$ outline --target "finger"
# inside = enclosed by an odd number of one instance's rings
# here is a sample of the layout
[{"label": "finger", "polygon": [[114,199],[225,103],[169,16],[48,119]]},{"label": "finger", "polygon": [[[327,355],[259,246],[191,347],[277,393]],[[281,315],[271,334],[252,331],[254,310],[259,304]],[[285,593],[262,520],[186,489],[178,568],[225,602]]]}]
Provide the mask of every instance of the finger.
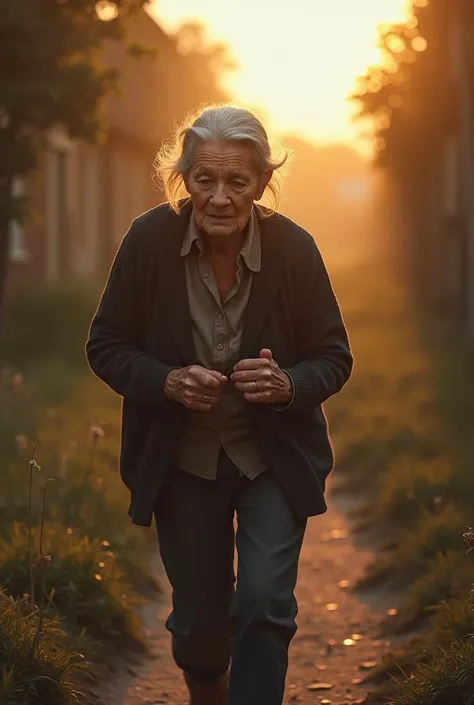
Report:
[{"label": "finger", "polygon": [[203,396],[198,398],[189,398],[185,399],[185,405],[188,409],[193,410],[210,412],[216,402],[217,404],[218,399],[214,401],[212,397]]},{"label": "finger", "polygon": [[270,349],[262,349],[260,352],[260,357],[261,359],[265,359],[272,360],[273,358],[272,353]]},{"label": "finger", "polygon": [[269,390],[264,392],[252,393],[244,393],[244,399],[251,403],[262,403],[266,404],[271,403],[272,398],[272,394]]},{"label": "finger", "polygon": [[210,398],[214,398],[219,399],[221,391],[221,387],[206,387],[201,385],[197,385],[192,387],[188,392],[188,396],[193,399],[203,399],[206,395]]},{"label": "finger", "polygon": [[208,373],[222,384],[226,383],[229,380],[226,376],[219,372],[215,370],[208,370]]},{"label": "finger", "polygon": [[254,394],[266,392],[270,391],[271,387],[269,383],[264,381],[252,381],[248,382],[237,382],[234,387],[239,391],[245,393]]},{"label": "finger", "polygon": [[233,382],[240,382],[267,381],[272,378],[272,372],[271,368],[267,366],[263,367],[261,367],[255,370],[246,370],[238,371],[232,374],[231,378]]},{"label": "finger", "polygon": [[220,388],[221,382],[213,375],[206,369],[198,367],[191,371],[190,375],[190,379],[197,383],[201,386],[207,388]]},{"label": "finger", "polygon": [[212,406],[211,404],[207,404],[201,403],[195,401],[188,404],[186,404],[187,408],[194,411],[210,412],[212,410]]},{"label": "finger", "polygon": [[220,395],[203,394],[198,396],[196,394],[195,401],[199,403],[206,405],[214,406],[219,403],[220,399]]},{"label": "finger", "polygon": [[233,368],[234,372],[245,370],[252,370],[261,369],[262,367],[266,367],[270,365],[270,361],[266,358],[254,358],[252,359],[245,359],[238,362]]}]

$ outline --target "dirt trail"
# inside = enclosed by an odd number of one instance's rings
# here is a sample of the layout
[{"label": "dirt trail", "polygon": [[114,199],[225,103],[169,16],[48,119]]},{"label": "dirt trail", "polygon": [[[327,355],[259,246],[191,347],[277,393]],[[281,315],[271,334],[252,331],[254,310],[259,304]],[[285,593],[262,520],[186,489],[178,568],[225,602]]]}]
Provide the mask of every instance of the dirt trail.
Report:
[{"label": "dirt trail", "polygon": [[[356,684],[368,672],[360,667],[377,659],[390,644],[380,640],[379,626],[387,611],[395,606],[393,598],[383,591],[371,592],[369,596],[352,592],[343,581],[353,585],[373,556],[374,548],[361,542],[359,537],[353,533],[347,511],[355,506],[353,498],[334,495],[329,497],[329,511],[324,515],[310,520],[302,553],[297,594],[299,605],[299,630],[292,644],[285,704],[296,703],[300,705],[351,705],[364,702],[367,691],[363,684]],[[167,591],[159,602],[147,606],[143,613],[150,643],[150,656],[142,662],[120,667],[101,685],[101,700],[106,705],[187,705],[186,692],[170,654],[169,636],[164,627],[164,620],[169,611],[170,596],[166,578],[162,577]],[[324,683],[333,686],[327,689],[311,690],[308,686]],[[345,639],[352,639],[354,643],[344,644]]]}]

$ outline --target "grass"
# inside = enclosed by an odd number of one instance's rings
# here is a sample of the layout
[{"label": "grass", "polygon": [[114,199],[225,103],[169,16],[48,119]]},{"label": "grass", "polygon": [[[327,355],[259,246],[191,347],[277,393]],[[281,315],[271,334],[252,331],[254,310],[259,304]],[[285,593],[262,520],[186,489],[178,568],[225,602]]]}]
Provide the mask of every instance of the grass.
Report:
[{"label": "grass", "polygon": [[[2,595],[0,608],[6,615],[1,633],[8,649],[8,667],[0,666],[0,702],[9,705],[68,705],[81,697],[74,684],[84,664],[78,652],[93,660],[104,644],[121,636],[140,642],[139,627],[131,615],[138,589],[154,583],[148,568],[148,539],[129,523],[126,513],[128,497],[117,472],[117,452],[120,435],[120,411],[118,399],[89,375],[83,359],[83,344],[96,295],[70,287],[25,294],[11,304],[0,386],[0,583],[10,596]],[[391,543],[365,575],[365,585],[393,583],[405,589],[406,598],[385,628],[400,631],[417,629],[418,635],[387,656],[372,675],[379,695],[394,705],[474,705],[474,649],[470,636],[474,630],[471,590],[474,579],[474,566],[461,537],[472,520],[474,437],[472,433],[474,373],[469,354],[455,349],[444,339],[422,330],[407,292],[372,264],[336,272],[336,286],[352,338],[356,361],[352,382],[327,405],[339,463],[335,476],[338,488],[360,493],[367,503],[363,521],[384,531]],[[32,536],[36,563],[33,576],[35,594],[45,602],[40,652],[34,649],[39,615],[22,597],[31,592],[26,527],[29,515],[28,486],[32,443],[36,445],[36,458],[42,470],[33,474]],[[48,490],[42,552],[38,547],[42,507],[40,499],[44,482],[51,476],[56,481]],[[51,336],[45,336],[47,312],[54,322]],[[35,688],[52,688],[39,696]],[[48,672],[46,680],[36,675]]]},{"label": "grass", "polygon": [[393,705],[471,705],[474,701],[474,649],[471,636],[474,632],[474,612],[470,595],[474,581],[474,563],[467,554],[463,534],[473,521],[474,472],[474,437],[472,433],[474,375],[471,355],[447,337],[422,325],[408,294],[391,276],[371,268],[347,272],[335,283],[352,337],[356,363],[353,378],[345,391],[327,404],[339,463],[334,477],[337,490],[359,491],[367,505],[361,513],[364,527],[375,527],[390,538],[390,544],[382,551],[361,582],[365,586],[396,585],[405,596],[396,616],[387,621],[384,630],[407,634],[406,643],[387,655],[370,677],[376,688],[373,702],[385,701]]},{"label": "grass", "polygon": [[[87,661],[93,674],[94,664],[112,656],[115,649],[143,648],[142,626],[135,615],[135,606],[158,588],[150,569],[150,547],[156,545],[152,537],[132,526],[127,515],[129,497],[117,471],[120,434],[120,399],[90,375],[85,361],[84,343],[98,292],[76,286],[58,286],[24,290],[9,303],[0,359],[0,472],[0,634],[0,649],[9,655],[5,662],[0,658],[0,704],[7,705],[68,705],[82,700],[77,684]],[[30,462],[34,446],[37,468],[32,473]],[[30,561],[28,526],[31,520],[32,553]],[[41,501],[47,485],[47,502]]]},{"label": "grass", "polygon": [[[84,628],[97,639],[113,639],[115,643],[132,638],[140,641],[140,630],[132,607],[139,602],[108,544],[85,536],[76,537],[57,523],[44,526],[44,550],[51,558],[46,571],[45,586],[41,585],[41,571],[36,567],[34,574],[36,596],[44,590],[49,614],[63,617],[63,624],[73,633],[78,633]],[[29,593],[30,581],[26,530],[16,522],[13,526],[8,539],[0,541],[0,583],[10,595],[20,598]],[[37,544],[38,527],[34,527],[33,538]]]},{"label": "grass", "polygon": [[58,621],[47,619],[43,628],[41,640],[37,640],[37,623],[29,603],[12,599],[0,591],[0,704],[5,705],[36,705],[44,703],[50,705],[75,705],[82,700],[82,694],[77,685],[79,678],[84,676],[87,670],[83,655],[72,648]]}]

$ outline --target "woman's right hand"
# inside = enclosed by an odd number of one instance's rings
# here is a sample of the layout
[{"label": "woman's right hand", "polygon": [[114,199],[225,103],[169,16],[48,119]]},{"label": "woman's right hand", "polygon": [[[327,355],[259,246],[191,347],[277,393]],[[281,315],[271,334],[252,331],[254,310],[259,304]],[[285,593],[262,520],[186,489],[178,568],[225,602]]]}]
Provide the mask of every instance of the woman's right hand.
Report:
[{"label": "woman's right hand", "polygon": [[221,389],[222,385],[228,381],[226,377],[219,372],[212,370],[208,370],[203,367],[196,365],[190,366],[173,370],[169,373],[165,381],[165,395],[168,399],[179,402],[189,409],[204,411],[210,411],[219,401]]}]

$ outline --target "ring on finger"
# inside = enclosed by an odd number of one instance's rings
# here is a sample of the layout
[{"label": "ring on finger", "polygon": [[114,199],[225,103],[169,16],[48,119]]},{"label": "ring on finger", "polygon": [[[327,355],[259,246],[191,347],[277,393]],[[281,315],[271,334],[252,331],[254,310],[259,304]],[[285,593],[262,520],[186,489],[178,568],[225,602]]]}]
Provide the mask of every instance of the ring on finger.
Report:
[{"label": "ring on finger", "polygon": [[253,382],[254,387],[254,391],[255,393],[258,392],[258,385],[256,381]]},{"label": "ring on finger", "polygon": [[204,398],[204,402],[206,405],[209,404],[210,401],[209,396],[206,395]]}]

